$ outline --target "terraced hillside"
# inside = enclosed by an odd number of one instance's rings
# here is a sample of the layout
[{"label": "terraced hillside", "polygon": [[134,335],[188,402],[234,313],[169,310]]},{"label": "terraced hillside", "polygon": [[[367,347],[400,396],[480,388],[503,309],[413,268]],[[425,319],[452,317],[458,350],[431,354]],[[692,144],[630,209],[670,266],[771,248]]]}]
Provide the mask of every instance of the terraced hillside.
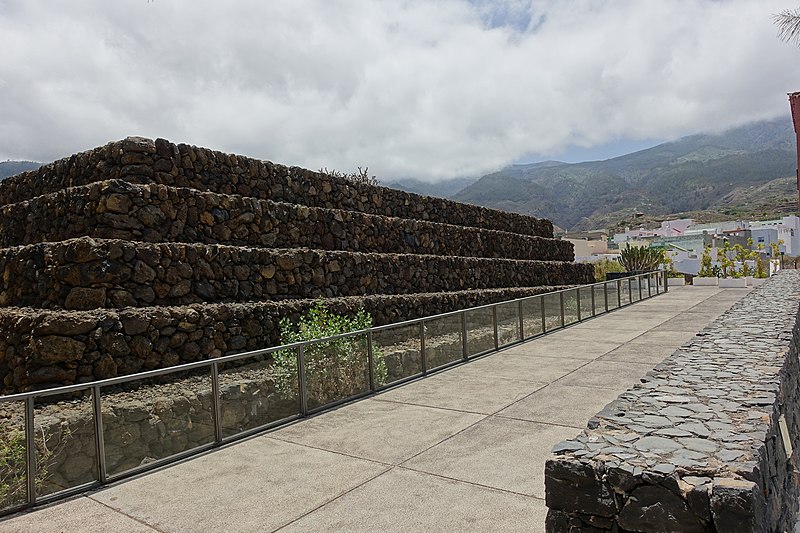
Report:
[{"label": "terraced hillside", "polygon": [[532,294],[567,285],[592,282],[592,269],[572,262],[572,245],[553,238],[553,226],[546,220],[348,181],[342,178],[159,139],[130,137],[7,179],[0,184],[0,267],[4,276],[0,294],[0,376],[4,393],[105,378],[278,344],[277,322],[284,317],[295,317],[322,296],[336,312],[351,312],[363,305],[379,325]]}]

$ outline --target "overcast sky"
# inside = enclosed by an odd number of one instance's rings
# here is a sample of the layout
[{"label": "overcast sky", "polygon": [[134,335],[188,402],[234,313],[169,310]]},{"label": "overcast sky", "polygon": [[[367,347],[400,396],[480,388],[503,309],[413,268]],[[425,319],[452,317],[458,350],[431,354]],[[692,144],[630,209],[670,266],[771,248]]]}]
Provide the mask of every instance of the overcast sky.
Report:
[{"label": "overcast sky", "polygon": [[554,159],[603,158],[685,135],[790,114],[786,92],[800,90],[800,48],[777,39],[771,15],[799,5],[799,0],[635,0],[621,1],[423,0],[418,1],[332,0],[0,0],[0,158],[48,161],[132,135],[158,137],[315,169],[326,167],[350,172],[361,164],[383,179],[410,177],[430,180],[484,174],[514,162]]}]

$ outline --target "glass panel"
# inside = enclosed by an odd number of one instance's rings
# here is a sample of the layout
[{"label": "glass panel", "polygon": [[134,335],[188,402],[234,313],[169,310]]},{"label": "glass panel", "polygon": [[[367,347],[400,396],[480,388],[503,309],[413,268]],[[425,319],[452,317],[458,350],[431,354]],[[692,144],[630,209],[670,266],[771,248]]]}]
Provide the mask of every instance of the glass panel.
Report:
[{"label": "glass panel", "polygon": [[420,327],[418,323],[410,325],[401,326],[374,331],[372,335],[373,341],[373,356],[379,370],[381,359],[385,368],[384,376],[381,380],[381,371],[376,371],[376,386],[388,384],[407,377],[422,373]]},{"label": "glass panel", "polygon": [[593,286],[593,289],[595,297],[594,302],[595,310],[595,314],[601,314],[606,312],[605,305],[605,288],[604,284],[598,284]]},{"label": "glass panel", "polygon": [[369,374],[369,365],[366,334],[345,337],[330,341],[309,343],[305,347],[306,383],[308,394],[307,406],[312,409],[370,391]]},{"label": "glass panel", "polygon": [[298,414],[299,408],[297,358],[295,349],[219,364],[220,403],[222,436],[226,438],[257,427]]},{"label": "glass panel", "polygon": [[607,297],[608,307],[609,310],[615,309],[619,306],[618,283],[617,281],[613,281],[605,284]]},{"label": "glass panel", "polygon": [[425,348],[427,368],[429,370],[457,360],[463,359],[462,336],[462,326],[460,313],[439,318],[425,321]]},{"label": "glass panel", "polygon": [[631,303],[635,302],[640,300],[640,289],[641,277],[634,277],[630,279],[630,299]]},{"label": "glass panel", "polygon": [[658,272],[654,274],[654,280],[653,282],[655,286],[655,291],[658,295],[662,292],[663,288],[663,284],[662,273]]},{"label": "glass panel", "polygon": [[2,511],[16,507],[25,503],[27,499],[26,451],[26,444],[24,414],[25,410],[24,402],[0,402],[0,511]]},{"label": "glass panel", "polygon": [[519,302],[510,302],[512,303],[497,304],[498,337],[499,336],[498,342],[499,346],[504,346],[520,340],[519,321]]},{"label": "glass panel", "polygon": [[652,276],[649,274],[641,278],[642,288],[642,298],[649,298],[651,294],[650,290],[650,284]]},{"label": "glass panel", "polygon": [[626,305],[630,303],[630,287],[628,279],[621,279],[620,282],[620,301],[622,306]]},{"label": "glass panel", "polygon": [[485,308],[466,310],[467,347],[467,353],[469,357],[495,348],[493,313],[491,306]]},{"label": "glass panel", "polygon": [[545,310],[545,330],[548,331],[562,327],[561,308],[560,293],[549,293],[544,295],[543,294]]},{"label": "glass panel", "polygon": [[522,301],[523,324],[525,339],[530,338],[543,332],[542,315],[542,296],[535,296],[537,297],[528,298]]},{"label": "glass panel", "polygon": [[565,325],[568,325],[578,321],[578,309],[579,301],[578,288],[573,290],[568,290],[563,292],[564,310],[564,321]]},{"label": "glass panel", "polygon": [[591,317],[593,314],[593,287],[583,287],[579,289],[580,308],[581,312],[581,318],[584,319]]},{"label": "glass panel", "polygon": [[96,442],[93,417],[93,407],[90,390],[86,389],[67,396],[37,398],[34,402],[34,422],[36,453],[36,474],[37,496],[44,496],[82,485],[98,479],[97,467]]},{"label": "glass panel", "polygon": [[212,388],[209,368],[204,368],[189,375],[185,371],[168,374],[154,379],[134,381],[120,385],[103,388],[101,392],[103,429],[107,475],[116,475],[164,458],[213,442],[215,437],[212,410]]}]

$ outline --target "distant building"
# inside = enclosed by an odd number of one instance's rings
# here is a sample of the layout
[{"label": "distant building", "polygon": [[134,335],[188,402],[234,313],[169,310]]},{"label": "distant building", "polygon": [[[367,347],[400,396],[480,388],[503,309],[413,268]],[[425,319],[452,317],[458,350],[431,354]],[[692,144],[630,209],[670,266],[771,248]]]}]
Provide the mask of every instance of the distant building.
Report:
[{"label": "distant building", "polygon": [[566,234],[562,238],[572,243],[574,247],[575,255],[576,262],[591,262],[595,260],[600,256],[608,253],[608,233],[605,229],[596,231],[576,232]]}]

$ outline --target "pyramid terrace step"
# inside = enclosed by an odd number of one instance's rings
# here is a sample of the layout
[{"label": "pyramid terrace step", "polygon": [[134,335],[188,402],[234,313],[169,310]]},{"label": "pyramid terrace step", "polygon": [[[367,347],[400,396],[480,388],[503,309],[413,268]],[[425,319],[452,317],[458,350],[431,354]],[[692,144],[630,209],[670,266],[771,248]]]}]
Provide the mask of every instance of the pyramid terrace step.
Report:
[{"label": "pyramid terrace step", "polygon": [[51,243],[42,243],[0,250],[0,267],[3,277],[0,305],[77,309],[161,305],[178,305],[203,302],[238,302],[298,298],[334,297],[370,294],[395,294],[591,283],[594,275],[592,266],[567,262],[402,254],[361,253],[294,248],[290,249],[271,249],[184,243],[147,243],[128,241],[80,238]]},{"label": "pyramid terrace step", "polygon": [[334,209],[302,206],[294,204],[152,184],[137,185],[120,180],[109,180],[70,188],[0,208],[0,248],[46,241],[57,241],[84,236],[152,242],[190,242],[283,248],[296,247],[363,252],[404,253],[569,261],[574,258],[572,243],[566,241],[507,232]]},{"label": "pyramid terrace step", "polygon": [[445,223],[546,237],[553,237],[552,223],[547,220],[392,189],[353,182],[339,177],[183,144],[176,145],[164,139],[153,140],[131,137],[54,162],[39,169],[4,180],[0,185],[0,205],[15,203],[67,188],[110,179],[121,179],[134,183],[153,183],[285,202],[316,207],[345,209],[352,211]]},{"label": "pyramid terrace step", "polygon": [[[7,394],[106,378],[279,345],[278,323],[284,317],[296,319],[316,303],[312,299],[271,302],[229,303],[80,311],[50,310],[14,307],[0,308],[0,372],[0,393]],[[372,315],[375,326],[389,324],[543,293],[564,288],[560,286],[545,286],[398,295],[374,295],[326,299],[326,306],[336,313],[351,314],[362,308]],[[537,307],[531,311],[524,311],[537,321]]]}]

